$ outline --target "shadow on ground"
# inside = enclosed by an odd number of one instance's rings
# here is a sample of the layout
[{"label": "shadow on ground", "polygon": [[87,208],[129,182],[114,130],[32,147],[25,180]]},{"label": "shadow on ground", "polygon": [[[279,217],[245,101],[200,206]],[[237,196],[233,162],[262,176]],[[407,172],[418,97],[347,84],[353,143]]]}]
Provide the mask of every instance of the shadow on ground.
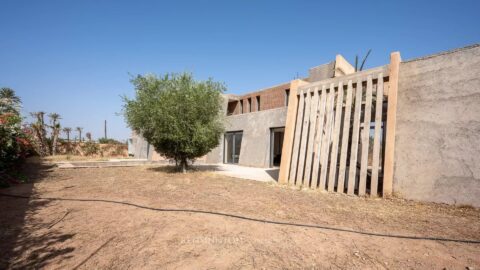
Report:
[{"label": "shadow on ground", "polygon": [[278,182],[279,174],[279,168],[273,168],[269,169],[266,169],[265,172],[271,176],[276,182]]},{"label": "shadow on ground", "polygon": [[[189,165],[187,172],[209,172],[220,171],[222,170],[221,166],[217,165],[191,165],[190,167]],[[178,168],[174,165],[160,165],[162,166],[148,167],[147,170],[157,172],[161,172],[166,173],[175,174],[180,172]]]},{"label": "shadow on ground", "polygon": [[[72,238],[75,234],[68,234],[60,233],[55,228],[57,220],[47,223],[34,216],[38,211],[52,203],[51,201],[9,198],[5,196],[0,196],[0,264],[0,269],[36,269],[45,267],[52,260],[58,257],[67,258],[71,257],[70,253],[74,251],[73,247],[54,248],[55,243],[64,242]],[[0,189],[0,193],[25,196],[35,196],[34,183],[46,180],[47,175],[51,173],[53,165],[49,165],[43,164],[38,161],[30,161],[24,167],[24,174],[30,179],[28,183],[21,184],[7,188]]]}]

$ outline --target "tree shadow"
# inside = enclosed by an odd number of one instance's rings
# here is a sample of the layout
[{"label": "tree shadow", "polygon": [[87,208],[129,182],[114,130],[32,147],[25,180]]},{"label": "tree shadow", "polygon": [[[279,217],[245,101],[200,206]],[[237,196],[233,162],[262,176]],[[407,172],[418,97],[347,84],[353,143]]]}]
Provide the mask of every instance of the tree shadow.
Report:
[{"label": "tree shadow", "polygon": [[182,173],[173,165],[159,165],[161,166],[156,166],[148,167],[147,169],[148,171],[159,172],[170,174],[175,174]]},{"label": "tree shadow", "polygon": [[[196,164],[194,165],[190,165],[188,168],[187,173],[196,172],[221,171],[221,166],[216,165]],[[160,166],[150,167],[146,170],[157,172],[161,172],[169,174],[181,174],[182,172],[174,165],[162,165]]]},{"label": "tree shadow", "polygon": [[[37,160],[27,162],[22,170],[29,180],[27,183],[16,185],[8,188],[0,189],[0,269],[33,269],[42,268],[48,265],[52,260],[57,258],[66,259],[72,257],[73,247],[59,247],[58,243],[64,243],[73,237],[76,234],[68,234],[62,233],[55,228],[56,220],[46,222],[34,216],[38,213],[38,211],[52,203],[51,201],[30,199],[36,195],[34,189],[34,183],[46,180],[46,178],[51,172],[54,166],[43,163]],[[19,195],[29,198],[20,198],[8,197],[8,195]]]}]

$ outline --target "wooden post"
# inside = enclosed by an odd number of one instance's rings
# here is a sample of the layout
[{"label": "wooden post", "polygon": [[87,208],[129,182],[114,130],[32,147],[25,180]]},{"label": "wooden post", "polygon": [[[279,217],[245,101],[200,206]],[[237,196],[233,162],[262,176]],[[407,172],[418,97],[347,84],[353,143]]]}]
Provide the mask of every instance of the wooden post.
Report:
[{"label": "wooden post", "polygon": [[303,130],[303,119],[305,112],[304,108],[305,106],[305,92],[303,88],[298,94],[299,95],[298,100],[296,119],[295,126],[295,131],[292,144],[292,149],[291,156],[292,156],[289,170],[288,183],[291,184],[295,184],[296,179],[300,147],[302,130]]},{"label": "wooden post", "polygon": [[372,97],[372,92],[373,88],[372,77],[370,74],[367,78],[366,100],[365,102],[364,115],[363,130],[361,134],[361,147],[362,145],[360,165],[361,166],[360,173],[358,193],[359,196],[364,196],[366,192],[366,188],[368,164],[369,149],[370,133],[371,115]]},{"label": "wooden post", "polygon": [[[301,186],[303,183],[304,168],[305,166],[306,152],[308,145],[308,132],[309,128],[311,106],[311,102],[312,98],[310,89],[307,89],[304,100],[305,100],[304,111],[302,130],[301,141],[299,149],[298,162],[297,172],[296,177],[296,186]],[[294,150],[295,152],[295,145]]]},{"label": "wooden post", "polygon": [[308,83],[304,81],[298,79],[291,81],[290,86],[290,92],[288,104],[287,116],[285,125],[284,140],[282,150],[282,154],[278,182],[285,185],[288,181],[292,152],[293,141],[294,137],[298,103],[297,95],[297,91],[299,87]]},{"label": "wooden post", "polygon": [[318,87],[314,87],[314,91],[312,101],[310,108],[310,116],[309,133],[308,138],[306,159],[303,186],[308,187],[310,186],[311,172],[313,156],[315,145],[315,138],[316,124],[318,115],[317,111],[318,111],[319,94]]},{"label": "wooden post", "polygon": [[316,127],[316,133],[314,143],[314,155],[313,168],[311,180],[311,188],[316,190],[317,186],[319,177],[319,172],[321,156],[320,153],[322,148],[322,144],[324,127],[324,121],[326,109],[326,103],[327,91],[326,85],[322,86],[320,101],[318,107],[319,114]]},{"label": "wooden post", "polygon": [[319,186],[320,190],[325,190],[326,186],[326,181],[328,165],[330,145],[331,141],[332,122],[333,118],[334,108],[334,100],[335,96],[334,85],[335,84],[331,83],[329,89],[327,97],[326,111],[325,116],[326,120],[325,127],[325,134],[323,135],[323,139],[321,148],[320,159],[320,182]]},{"label": "wooden post", "polygon": [[353,117],[352,138],[351,145],[350,160],[348,181],[347,192],[348,195],[354,195],[354,190],[356,182],[357,170],[358,147],[359,137],[360,123],[362,102],[363,90],[362,79],[358,77],[355,92],[355,105]]},{"label": "wooden post", "polygon": [[387,112],[386,136],[385,147],[384,173],[383,188],[383,197],[388,197],[392,195],[393,183],[394,157],[395,139],[396,119],[397,103],[397,99],[399,68],[401,60],[400,53],[398,52],[394,52],[390,54],[389,77],[388,103]]},{"label": "wooden post", "polygon": [[332,136],[332,147],[329,176],[328,179],[328,191],[333,192],[335,184],[337,167],[338,154],[338,150],[340,135],[340,130],[342,114],[343,106],[343,93],[344,95],[343,83],[341,80],[338,85],[337,92],[337,97],[335,113],[335,117],[334,130]]},{"label": "wooden post", "polygon": [[378,77],[376,94],[375,117],[375,127],[374,134],[373,153],[372,164],[371,185],[371,189],[370,195],[375,198],[378,194],[378,179],[379,171],[380,149],[380,144],[382,133],[381,135],[382,124],[382,120],[383,98],[384,92],[383,73],[379,73]]}]

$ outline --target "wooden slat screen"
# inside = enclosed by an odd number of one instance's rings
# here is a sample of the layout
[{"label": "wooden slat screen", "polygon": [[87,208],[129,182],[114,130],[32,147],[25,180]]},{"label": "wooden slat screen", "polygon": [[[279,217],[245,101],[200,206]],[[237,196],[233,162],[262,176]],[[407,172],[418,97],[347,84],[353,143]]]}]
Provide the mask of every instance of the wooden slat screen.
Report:
[{"label": "wooden slat screen", "polygon": [[386,119],[386,112],[384,108],[387,98],[384,88],[388,81],[388,69],[386,65],[381,67],[327,80],[312,83],[301,86],[296,93],[298,103],[293,141],[291,143],[291,162],[288,166],[288,184],[298,186],[350,194],[378,196],[378,192],[382,190],[383,166],[383,153],[384,123]]}]

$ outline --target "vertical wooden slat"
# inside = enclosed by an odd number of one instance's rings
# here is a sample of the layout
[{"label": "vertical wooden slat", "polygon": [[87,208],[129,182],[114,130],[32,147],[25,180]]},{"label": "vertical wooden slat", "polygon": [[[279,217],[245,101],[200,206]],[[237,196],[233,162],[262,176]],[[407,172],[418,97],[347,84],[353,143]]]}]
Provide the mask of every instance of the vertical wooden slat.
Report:
[{"label": "vertical wooden slat", "polygon": [[316,129],[316,125],[318,113],[317,112],[319,96],[318,93],[318,87],[315,87],[311,105],[310,109],[310,119],[308,139],[307,146],[307,152],[303,185],[304,186],[309,186],[311,173],[313,155],[315,144],[315,137],[314,139]]},{"label": "vertical wooden slat", "polygon": [[333,82],[330,86],[330,90],[327,97],[326,116],[326,122],[324,130],[325,130],[322,143],[322,147],[320,159],[321,160],[320,167],[321,165],[320,172],[320,182],[319,187],[321,190],[325,190],[327,171],[328,173],[328,163],[330,144],[330,138],[332,131],[333,114],[335,93],[334,88]]},{"label": "vertical wooden slat", "polygon": [[311,98],[311,94],[310,89],[307,89],[305,99],[304,117],[303,118],[302,132],[298,160],[298,165],[296,177],[296,186],[301,186],[303,182],[304,168],[305,164],[307,144],[309,127],[310,117]]},{"label": "vertical wooden slat", "polygon": [[299,79],[291,81],[290,86],[290,94],[288,102],[287,117],[285,125],[284,139],[283,144],[281,161],[279,173],[279,183],[284,184],[288,182],[292,157],[293,143],[294,138],[297,115],[298,103],[298,95],[296,94],[299,86],[306,84],[308,83]]},{"label": "vertical wooden slat", "polygon": [[368,164],[369,140],[370,128],[371,116],[372,94],[372,77],[370,74],[367,78],[367,82],[366,97],[364,113],[363,130],[361,140],[362,144],[361,159],[361,164],[359,184],[359,189],[358,196],[364,196],[366,192],[366,183]]},{"label": "vertical wooden slat", "polygon": [[334,191],[335,180],[336,176],[337,169],[338,151],[340,132],[340,128],[342,119],[343,103],[343,83],[344,82],[340,81],[338,86],[337,95],[337,99],[335,113],[335,122],[334,129],[332,137],[332,146],[331,157],[329,177],[328,186],[328,191]]},{"label": "vertical wooden slat", "polygon": [[318,176],[320,161],[320,152],[322,143],[323,131],[325,111],[326,100],[327,94],[325,85],[323,85],[322,88],[320,101],[318,110],[319,112],[315,138],[313,169],[312,174],[311,188],[317,188],[318,180],[319,174]]},{"label": "vertical wooden slat", "polygon": [[349,140],[350,127],[350,123],[352,104],[352,81],[349,79],[348,83],[346,95],[346,99],[345,112],[343,121],[342,140],[341,148],[340,163],[338,181],[337,192],[344,192],[345,174]]},{"label": "vertical wooden slat", "polygon": [[362,100],[362,80],[358,78],[355,93],[356,98],[355,99],[355,106],[353,118],[354,122],[352,132],[352,138],[350,156],[350,161],[348,181],[348,185],[347,194],[352,195],[354,194],[354,189],[356,180],[357,160],[358,151],[359,131],[360,118],[361,114]]},{"label": "vertical wooden slat", "polygon": [[303,90],[301,90],[299,96],[297,116],[295,132],[294,139],[292,154],[292,161],[290,170],[289,183],[290,184],[294,184],[297,170],[298,156],[299,153],[300,139],[302,128],[303,121],[304,107],[304,94]]},{"label": "vertical wooden slat", "polygon": [[386,140],[385,145],[384,171],[383,192],[383,196],[386,197],[391,196],[393,187],[394,152],[395,143],[396,123],[397,99],[398,84],[398,80],[399,68],[401,60],[400,54],[399,52],[395,52],[390,55],[389,76],[388,105],[387,114]]},{"label": "vertical wooden slat", "polygon": [[375,126],[374,135],[373,152],[372,167],[371,188],[370,195],[374,197],[378,196],[377,195],[378,187],[379,161],[380,155],[380,143],[382,123],[383,95],[383,73],[379,73],[378,77],[376,94],[375,117]]}]

